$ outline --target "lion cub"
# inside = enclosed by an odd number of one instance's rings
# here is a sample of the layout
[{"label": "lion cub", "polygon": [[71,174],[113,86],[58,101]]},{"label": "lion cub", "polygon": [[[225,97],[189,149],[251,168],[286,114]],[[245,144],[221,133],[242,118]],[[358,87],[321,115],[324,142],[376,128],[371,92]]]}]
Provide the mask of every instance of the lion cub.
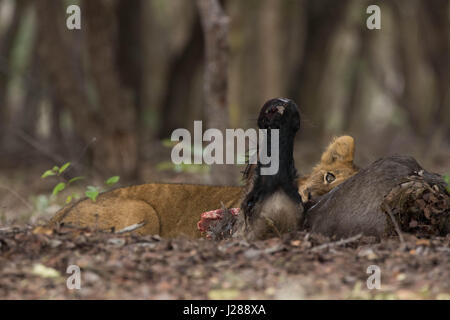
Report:
[{"label": "lion cub", "polygon": [[[221,208],[222,204],[228,208],[238,207],[242,199],[244,187],[212,186],[188,184],[175,184],[151,183],[121,188],[100,194],[96,202],[86,198],[59,210],[50,221],[49,227],[61,223],[77,226],[119,231],[131,225],[143,223],[144,225],[132,232],[141,235],[158,234],[163,237],[175,237],[183,235],[192,238],[202,237],[197,227],[200,217],[203,212]],[[336,139],[332,142],[322,156],[321,162],[314,168],[312,174],[299,178],[299,192],[304,202],[316,196],[324,194],[354,174],[358,171],[353,164],[354,142],[352,137],[344,136]]]},{"label": "lion cub", "polygon": [[333,140],[322,155],[320,163],[315,166],[310,174],[299,179],[299,192],[302,198],[303,202],[311,201],[328,192],[358,172],[358,167],[354,165],[354,148],[355,150],[354,139],[350,136],[340,136]]}]

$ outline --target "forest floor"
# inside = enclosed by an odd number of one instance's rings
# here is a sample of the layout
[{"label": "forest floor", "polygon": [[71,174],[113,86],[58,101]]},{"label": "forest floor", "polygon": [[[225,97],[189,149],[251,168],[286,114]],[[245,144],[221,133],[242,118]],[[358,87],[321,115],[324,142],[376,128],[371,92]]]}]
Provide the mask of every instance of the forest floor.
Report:
[{"label": "forest floor", "polygon": [[[421,239],[411,235],[405,235],[405,242],[401,244],[397,236],[380,242],[370,237],[352,238],[340,243],[321,236],[301,232],[267,240],[251,243],[241,240],[228,240],[222,241],[177,239],[169,240],[154,236],[141,237],[67,228],[47,229],[38,233],[31,227],[11,227],[0,227],[0,299],[450,299],[450,235],[444,238]],[[66,273],[69,265],[77,265],[81,271],[81,289],[68,289],[66,283],[71,274]],[[381,288],[368,290],[367,281],[372,274],[367,268],[373,265],[379,267]]]},{"label": "forest floor", "polygon": [[[322,236],[301,232],[291,235],[252,243],[236,240],[221,241],[177,239],[169,240],[155,236],[141,237],[63,228],[33,234],[33,227],[48,220],[62,205],[64,198],[52,200],[50,196],[55,180],[39,179],[44,171],[52,167],[53,163],[36,163],[23,168],[0,169],[0,299],[450,299],[450,237],[427,239],[405,234],[405,242],[401,243],[396,237],[379,241],[366,237],[351,240],[343,244]],[[142,181],[154,181],[204,183],[200,174],[161,172],[152,166],[142,174]],[[75,264],[81,268],[81,290],[68,290],[66,283],[68,278],[67,267]],[[368,289],[367,281],[371,274],[366,271],[373,265],[378,266],[381,273],[381,289]],[[448,174],[449,162],[445,168],[436,171]]]}]

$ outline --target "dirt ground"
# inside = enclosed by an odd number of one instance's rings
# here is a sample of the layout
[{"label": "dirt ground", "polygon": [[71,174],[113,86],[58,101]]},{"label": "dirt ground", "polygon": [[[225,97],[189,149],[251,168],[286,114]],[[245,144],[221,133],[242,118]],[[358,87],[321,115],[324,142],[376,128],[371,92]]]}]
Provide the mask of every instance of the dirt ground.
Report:
[{"label": "dirt ground", "polygon": [[[381,241],[368,237],[352,238],[339,242],[317,235],[301,232],[263,241],[251,243],[241,240],[229,240],[223,241],[176,239],[172,240],[162,239],[156,236],[140,237],[71,229],[63,227],[43,233],[33,233],[32,227],[11,227],[0,228],[0,299],[450,299],[450,235],[444,238],[420,239],[411,235],[405,235],[405,242],[401,244],[397,236]],[[77,265],[81,271],[81,289],[67,289],[66,281],[71,275],[66,272],[69,265]],[[373,273],[366,270],[372,265],[378,266],[381,273],[381,288],[369,290],[366,282]]]},{"label": "dirt ground", "polygon": [[[52,163],[43,164],[0,171],[0,299],[450,299],[450,237],[429,239],[406,235],[404,244],[396,237],[380,241],[365,237],[340,243],[335,240],[303,232],[249,244],[245,241],[233,240],[220,241],[178,239],[170,240],[155,237],[139,237],[64,228],[43,234],[33,234],[33,226],[46,221],[62,206],[64,198],[51,202],[50,194],[55,181],[38,178]],[[152,166],[143,177],[143,181],[154,181],[204,183],[199,174],[157,172]],[[68,290],[66,282],[71,275],[65,272],[71,264],[81,268],[81,290]],[[381,289],[369,290],[366,283],[371,274],[366,272],[370,265],[378,266],[381,273]],[[435,170],[444,173],[449,170]]]}]

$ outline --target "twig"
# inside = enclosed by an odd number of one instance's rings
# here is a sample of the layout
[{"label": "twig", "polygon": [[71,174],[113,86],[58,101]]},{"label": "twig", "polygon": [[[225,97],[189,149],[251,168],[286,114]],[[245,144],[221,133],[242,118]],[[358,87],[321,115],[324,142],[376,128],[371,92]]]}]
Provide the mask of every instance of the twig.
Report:
[{"label": "twig", "polygon": [[20,130],[12,128],[12,132],[18,137],[44,155],[53,161],[57,163],[61,163],[65,160],[62,157],[49,151],[48,149],[41,145],[30,136],[27,134],[22,130]]},{"label": "twig", "polygon": [[384,209],[389,215],[396,231],[399,237],[400,241],[403,245],[404,242],[404,239],[402,233],[396,220],[392,212],[388,206],[384,204],[382,204],[382,209]]},{"label": "twig", "polygon": [[142,222],[128,226],[114,233],[118,234],[121,234],[133,231],[144,226],[147,223],[144,221]]},{"label": "twig", "polygon": [[0,228],[0,233],[7,232],[11,232],[9,231],[13,230],[13,227],[4,227]]},{"label": "twig", "polygon": [[358,240],[362,237],[362,234],[358,234],[358,235],[345,239],[344,239],[338,240],[340,241],[326,243],[312,248],[313,253],[314,252],[319,251],[326,248],[331,248],[344,245],[349,243],[354,242]]},{"label": "twig", "polygon": [[33,206],[21,196],[15,191],[6,186],[0,185],[0,188],[6,190],[12,194],[24,204],[28,209],[32,211],[33,210]]},{"label": "twig", "polygon": [[[22,130],[15,129],[11,129],[14,134],[28,144],[34,148],[39,152],[51,160],[56,163],[63,163],[65,162],[64,158],[60,155],[52,152],[42,145],[37,141],[27,134]],[[84,147],[79,154],[78,158],[75,161],[71,161],[71,167],[80,168],[79,163],[87,151],[90,146],[96,142],[96,137],[93,137]],[[93,168],[97,171],[99,171],[99,168],[95,167]]]}]

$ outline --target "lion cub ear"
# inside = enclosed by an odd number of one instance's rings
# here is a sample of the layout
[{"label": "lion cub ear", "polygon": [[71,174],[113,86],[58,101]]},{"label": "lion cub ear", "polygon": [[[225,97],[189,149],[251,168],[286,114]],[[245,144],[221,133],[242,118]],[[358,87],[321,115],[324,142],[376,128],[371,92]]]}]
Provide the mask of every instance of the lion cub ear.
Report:
[{"label": "lion cub ear", "polygon": [[347,162],[352,163],[354,159],[354,141],[353,137],[349,136],[341,136],[334,139],[327,148],[325,152],[322,154],[321,161],[322,164],[330,165],[339,162]]}]

